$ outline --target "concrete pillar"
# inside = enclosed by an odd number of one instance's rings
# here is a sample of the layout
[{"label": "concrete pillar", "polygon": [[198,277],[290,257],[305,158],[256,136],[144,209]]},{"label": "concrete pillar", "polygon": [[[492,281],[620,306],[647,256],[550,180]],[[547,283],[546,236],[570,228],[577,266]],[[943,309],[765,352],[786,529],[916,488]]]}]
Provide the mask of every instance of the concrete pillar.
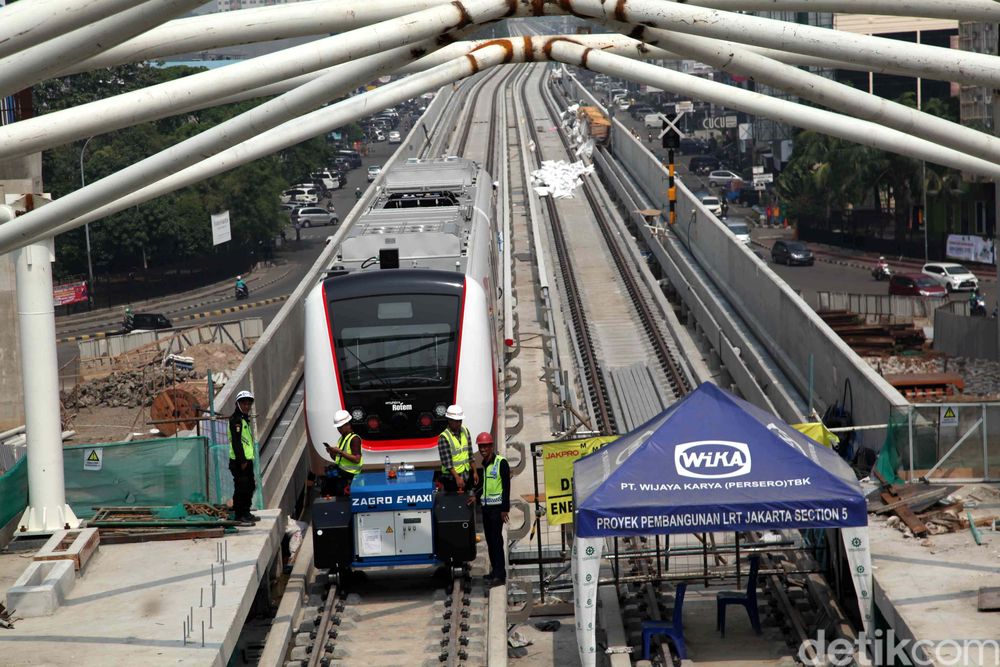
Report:
[{"label": "concrete pillar", "polygon": [[[18,328],[12,324],[16,321],[17,310],[15,292],[15,272],[13,255],[0,255],[0,322],[11,323],[0,328],[0,430],[8,430],[25,424],[24,415],[20,360],[20,341]],[[12,203],[26,192],[42,192],[41,171],[41,153],[14,159],[0,161],[0,205]]]},{"label": "concrete pillar", "polygon": [[61,529],[79,527],[79,521],[65,501],[61,415],[52,287],[52,264],[54,260],[54,239],[48,238],[42,242],[24,247],[14,252],[17,288],[18,323],[22,340],[34,342],[21,348],[22,368],[29,370],[23,374],[24,402],[28,455],[29,506],[20,521],[19,532],[46,533]]}]

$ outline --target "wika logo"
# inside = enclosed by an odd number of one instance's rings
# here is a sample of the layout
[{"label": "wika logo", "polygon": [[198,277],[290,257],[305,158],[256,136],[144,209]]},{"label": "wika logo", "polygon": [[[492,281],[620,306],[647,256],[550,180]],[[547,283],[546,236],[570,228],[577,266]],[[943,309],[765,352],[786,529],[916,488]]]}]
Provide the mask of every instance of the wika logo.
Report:
[{"label": "wika logo", "polygon": [[716,479],[734,477],[748,474],[751,470],[751,456],[747,443],[716,440],[704,440],[677,445],[675,449],[675,466],[678,474],[685,477],[704,479]]}]

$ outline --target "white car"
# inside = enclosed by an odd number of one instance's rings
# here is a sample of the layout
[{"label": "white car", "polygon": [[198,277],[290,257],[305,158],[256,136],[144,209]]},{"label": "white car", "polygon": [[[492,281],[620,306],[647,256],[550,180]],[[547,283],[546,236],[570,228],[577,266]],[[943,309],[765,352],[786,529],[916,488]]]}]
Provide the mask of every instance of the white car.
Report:
[{"label": "white car", "polygon": [[401,132],[393,130],[388,133],[388,144],[397,144],[401,143]]},{"label": "white car", "polygon": [[739,241],[745,245],[750,246],[751,244],[751,238],[749,226],[743,222],[727,222],[726,225],[730,231],[734,234]]},{"label": "white car", "polygon": [[293,211],[290,217],[292,224],[307,228],[320,225],[335,225],[339,223],[339,217],[334,210],[330,210],[320,207],[302,207]]},{"label": "white car", "polygon": [[970,271],[962,265],[953,263],[926,263],[922,269],[922,273],[928,276],[939,284],[944,286],[949,292],[954,291],[974,290],[978,288],[978,278]]},{"label": "white car", "polygon": [[381,167],[377,165],[373,165],[368,167],[367,174],[367,181],[370,182],[374,181],[379,175],[381,171]]},{"label": "white car", "polygon": [[722,208],[720,200],[716,197],[712,196],[701,197],[701,204],[711,213],[716,216],[720,216],[722,213]]},{"label": "white car", "polygon": [[280,199],[281,203],[315,204],[319,201],[318,192],[314,187],[308,188],[294,188],[284,191],[281,195]]},{"label": "white car", "polygon": [[662,120],[659,113],[654,113],[645,115],[643,119],[644,127],[651,129],[657,129],[662,127]]}]

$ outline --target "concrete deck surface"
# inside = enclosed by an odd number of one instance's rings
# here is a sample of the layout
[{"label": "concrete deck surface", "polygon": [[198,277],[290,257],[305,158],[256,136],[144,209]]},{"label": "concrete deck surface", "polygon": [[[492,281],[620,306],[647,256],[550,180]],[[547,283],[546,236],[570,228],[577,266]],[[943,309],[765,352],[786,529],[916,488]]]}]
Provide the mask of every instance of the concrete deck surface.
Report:
[{"label": "concrete deck surface", "polygon": [[[894,629],[897,637],[914,640],[929,640],[936,645],[942,664],[967,665],[1000,665],[1000,651],[988,646],[981,657],[976,650],[967,655],[956,653],[958,649],[950,641],[940,645],[941,640],[983,640],[1000,641],[1000,613],[977,611],[979,588],[1000,586],[1000,533],[981,528],[983,544],[978,546],[969,530],[930,536],[923,540],[905,537],[897,530],[876,519],[870,525],[875,601],[880,611]],[[972,514],[976,516],[986,513],[1000,514],[1000,505],[991,508],[981,505]]]},{"label": "concrete deck surface", "polygon": [[[238,533],[225,538],[101,546],[64,603],[53,616],[16,620],[14,629],[0,633],[0,663],[6,667],[41,666],[107,667],[138,664],[147,667],[170,665],[225,667],[262,578],[280,543],[284,526],[280,510],[257,511],[262,518],[255,527],[240,528]],[[0,554],[0,592],[4,593],[30,562],[30,553]],[[224,541],[228,550],[226,584],[222,586],[222,567],[217,561],[217,544]],[[194,626],[186,645],[182,639],[183,624],[193,606]],[[213,563],[216,582],[216,602],[209,629],[209,611]],[[205,646],[201,646],[201,622],[205,620]],[[199,607],[203,590],[205,607]]]}]

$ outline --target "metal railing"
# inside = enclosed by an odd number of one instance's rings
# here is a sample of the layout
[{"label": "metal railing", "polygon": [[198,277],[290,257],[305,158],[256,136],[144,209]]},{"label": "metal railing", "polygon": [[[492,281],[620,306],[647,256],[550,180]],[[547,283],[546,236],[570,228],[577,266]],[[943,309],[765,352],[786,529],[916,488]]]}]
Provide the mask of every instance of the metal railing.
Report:
[{"label": "metal railing", "polygon": [[895,444],[904,473],[910,481],[919,479],[943,483],[962,483],[986,481],[1000,481],[1000,403],[980,403],[961,402],[915,404],[901,408],[894,408],[891,413],[892,432],[889,442]]}]

